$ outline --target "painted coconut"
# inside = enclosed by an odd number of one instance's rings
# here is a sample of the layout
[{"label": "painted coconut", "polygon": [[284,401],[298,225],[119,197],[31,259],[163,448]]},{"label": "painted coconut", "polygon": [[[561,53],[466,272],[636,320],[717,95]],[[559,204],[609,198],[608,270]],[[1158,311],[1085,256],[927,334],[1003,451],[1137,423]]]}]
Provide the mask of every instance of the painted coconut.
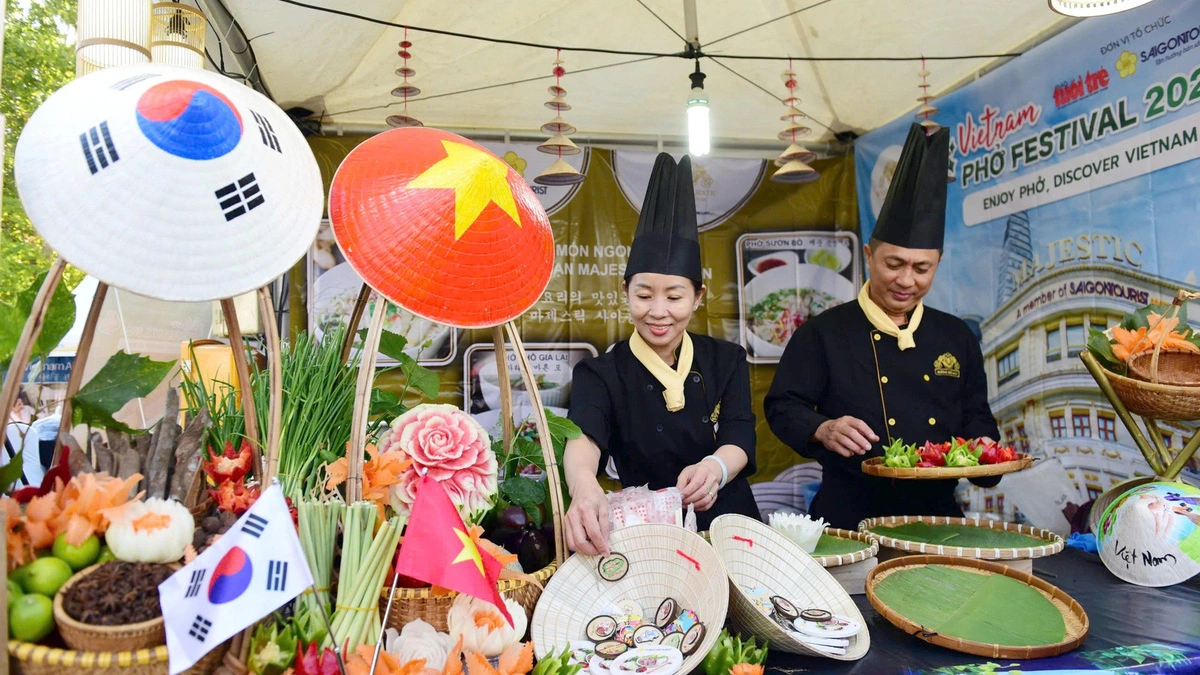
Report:
[{"label": "painted coconut", "polygon": [[1181,482],[1153,482],[1127,490],[1105,510],[1099,521],[1098,542],[1101,559],[1112,573],[1123,580],[1139,585],[1159,587],[1180,583],[1200,573],[1200,489]]}]

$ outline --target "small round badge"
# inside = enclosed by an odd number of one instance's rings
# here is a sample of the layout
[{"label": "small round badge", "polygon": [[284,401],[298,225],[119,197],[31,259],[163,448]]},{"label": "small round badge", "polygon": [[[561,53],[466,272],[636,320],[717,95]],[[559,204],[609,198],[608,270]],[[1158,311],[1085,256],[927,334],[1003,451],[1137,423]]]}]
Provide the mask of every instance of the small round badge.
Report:
[{"label": "small round badge", "polygon": [[680,649],[684,637],[684,633],[679,631],[675,631],[665,634],[660,643],[662,645]]},{"label": "small round badge", "polygon": [[636,629],[633,635],[634,646],[641,646],[649,644],[659,644],[664,636],[662,630],[655,626],[646,624]]},{"label": "small round badge", "polygon": [[691,654],[696,651],[703,640],[706,632],[704,625],[700,623],[696,623],[685,633],[680,646],[682,653],[686,656]]},{"label": "small round badge", "polygon": [[587,639],[597,642],[611,638],[617,629],[617,622],[612,616],[602,615],[594,618],[587,624],[586,631]]},{"label": "small round badge", "polygon": [[671,623],[678,615],[678,605],[674,599],[670,598],[665,598],[658,608],[655,617],[655,625],[662,628]]},{"label": "small round badge", "polygon": [[776,613],[786,620],[795,620],[800,614],[792,602],[780,596],[772,596],[771,601]]},{"label": "small round badge", "polygon": [[644,612],[641,606],[635,601],[627,599],[618,602],[618,606],[623,616],[627,617],[631,620],[640,620],[644,617]]},{"label": "small round badge", "polygon": [[846,638],[856,636],[861,630],[861,624],[856,620],[846,617],[834,615],[830,619],[820,622],[807,621],[803,619],[799,619],[794,622],[794,629],[802,634],[813,637],[835,637]]},{"label": "small round badge", "polygon": [[807,622],[817,623],[830,621],[833,617],[832,613],[827,610],[814,608],[806,609],[799,613],[799,618],[800,618]]},{"label": "small round badge", "polygon": [[629,563],[626,557],[619,553],[614,552],[609,555],[604,557],[599,560],[597,569],[601,578],[611,582],[619,581],[627,574],[629,567]]},{"label": "small round badge", "polygon": [[630,647],[622,641],[610,640],[596,644],[595,653],[602,658],[608,660],[614,659],[627,651]]}]

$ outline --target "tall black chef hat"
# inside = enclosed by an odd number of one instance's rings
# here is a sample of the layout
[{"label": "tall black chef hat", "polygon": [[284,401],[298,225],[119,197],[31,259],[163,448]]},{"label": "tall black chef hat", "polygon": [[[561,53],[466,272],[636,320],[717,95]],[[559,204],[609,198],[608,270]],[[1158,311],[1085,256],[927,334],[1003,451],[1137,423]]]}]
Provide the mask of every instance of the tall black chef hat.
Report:
[{"label": "tall black chef hat", "polygon": [[647,190],[634,239],[632,243],[624,277],[627,282],[634,274],[646,272],[685,277],[697,283],[702,283],[701,259],[698,238],[697,217],[690,158],[686,156],[677,165],[668,153],[660,153],[656,160]]},{"label": "tall black chef hat", "polygon": [[910,129],[875,227],[871,237],[882,242],[913,249],[943,249],[944,238],[947,186],[946,178],[949,158],[949,130],[942,128],[927,137],[924,127],[914,123]]}]

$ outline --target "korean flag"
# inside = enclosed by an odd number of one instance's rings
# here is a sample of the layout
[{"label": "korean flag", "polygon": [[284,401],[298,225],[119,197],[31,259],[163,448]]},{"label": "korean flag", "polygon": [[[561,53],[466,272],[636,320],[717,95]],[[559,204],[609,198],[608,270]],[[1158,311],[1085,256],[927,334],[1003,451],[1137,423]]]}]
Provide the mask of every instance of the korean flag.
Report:
[{"label": "korean flag", "polygon": [[215,647],[297,596],[314,583],[280,487],[276,484],[269,487],[254,504],[217,542],[159,586],[160,602],[164,616],[171,675],[187,670]]}]

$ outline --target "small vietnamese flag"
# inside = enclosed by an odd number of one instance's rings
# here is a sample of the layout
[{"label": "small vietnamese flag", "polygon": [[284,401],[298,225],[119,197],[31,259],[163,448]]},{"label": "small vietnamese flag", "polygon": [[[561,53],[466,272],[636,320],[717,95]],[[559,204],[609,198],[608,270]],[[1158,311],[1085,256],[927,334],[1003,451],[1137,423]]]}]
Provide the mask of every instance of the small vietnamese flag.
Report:
[{"label": "small vietnamese flag", "polygon": [[414,504],[396,564],[396,573],[480,599],[495,605],[512,626],[513,622],[498,590],[497,584],[502,566],[498,560],[476,546],[452,501],[441,484],[426,474],[420,479]]}]

